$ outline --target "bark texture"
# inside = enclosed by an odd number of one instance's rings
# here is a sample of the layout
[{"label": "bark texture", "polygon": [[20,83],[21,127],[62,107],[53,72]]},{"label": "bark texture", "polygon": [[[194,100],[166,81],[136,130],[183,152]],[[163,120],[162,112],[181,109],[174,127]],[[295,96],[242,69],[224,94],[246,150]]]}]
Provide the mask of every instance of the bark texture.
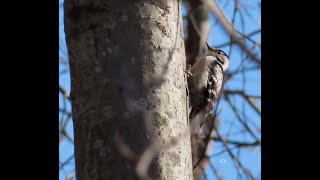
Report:
[{"label": "bark texture", "polygon": [[166,144],[173,138],[179,139],[176,145],[163,149],[153,160],[147,174],[154,179],[166,179],[185,180],[192,179],[191,149],[187,115],[186,80],[186,63],[183,36],[181,9],[181,1],[175,0],[117,0],[113,1],[103,0],[65,0],[65,29],[71,77],[71,94],[74,128],[76,175],[77,180],[100,179],[137,179],[136,166],[145,150],[153,143]]}]

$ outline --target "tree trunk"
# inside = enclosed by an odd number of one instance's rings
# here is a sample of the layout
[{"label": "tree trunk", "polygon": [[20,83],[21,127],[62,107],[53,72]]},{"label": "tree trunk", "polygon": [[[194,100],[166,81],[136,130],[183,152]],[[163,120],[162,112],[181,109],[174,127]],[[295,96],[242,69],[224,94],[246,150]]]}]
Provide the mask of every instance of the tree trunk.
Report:
[{"label": "tree trunk", "polygon": [[195,62],[203,57],[207,48],[206,43],[207,42],[210,30],[209,22],[210,18],[208,8],[203,4],[201,0],[193,0],[191,1],[187,1],[186,4],[189,13],[188,14],[188,20],[187,27],[188,37],[186,41],[186,43],[187,63],[191,65],[192,66]]},{"label": "tree trunk", "polygon": [[71,79],[71,94],[74,128],[76,175],[77,180],[100,179],[136,179],[143,176],[143,169],[141,165],[149,166],[146,160],[151,151],[152,162],[147,173],[152,179],[166,179],[185,180],[192,179],[192,170],[190,138],[187,114],[186,79],[186,63],[183,36],[181,8],[181,1],[175,0],[166,1],[162,0],[120,0],[108,1],[97,0],[93,1],[85,0],[65,0],[65,31],[68,50]]}]

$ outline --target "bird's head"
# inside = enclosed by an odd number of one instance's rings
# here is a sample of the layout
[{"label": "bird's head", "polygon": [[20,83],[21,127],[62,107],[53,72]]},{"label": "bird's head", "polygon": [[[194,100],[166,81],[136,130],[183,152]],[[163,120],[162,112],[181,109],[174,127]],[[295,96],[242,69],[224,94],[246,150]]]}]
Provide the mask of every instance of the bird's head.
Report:
[{"label": "bird's head", "polygon": [[228,68],[229,64],[229,58],[227,54],[223,51],[221,49],[215,48],[211,48],[208,44],[209,43],[205,43],[207,44],[208,52],[207,50],[207,56],[212,56],[216,57],[218,62],[222,65],[224,73]]}]

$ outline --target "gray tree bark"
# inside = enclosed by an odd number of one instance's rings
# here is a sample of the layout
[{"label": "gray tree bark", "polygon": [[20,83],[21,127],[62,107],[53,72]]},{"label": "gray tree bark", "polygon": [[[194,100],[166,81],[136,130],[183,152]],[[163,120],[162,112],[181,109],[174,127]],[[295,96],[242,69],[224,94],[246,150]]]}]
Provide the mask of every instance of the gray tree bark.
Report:
[{"label": "gray tree bark", "polygon": [[[192,179],[192,170],[190,136],[189,132],[186,90],[187,86],[185,69],[186,65],[181,9],[181,1],[175,0],[111,0],[65,0],[65,31],[68,50],[71,79],[71,94],[74,129],[76,174],[77,180],[100,179],[136,179],[143,176],[144,168],[148,170],[147,174],[153,179],[166,179],[185,180]],[[149,167],[140,168],[147,163],[150,153],[153,160]]]}]

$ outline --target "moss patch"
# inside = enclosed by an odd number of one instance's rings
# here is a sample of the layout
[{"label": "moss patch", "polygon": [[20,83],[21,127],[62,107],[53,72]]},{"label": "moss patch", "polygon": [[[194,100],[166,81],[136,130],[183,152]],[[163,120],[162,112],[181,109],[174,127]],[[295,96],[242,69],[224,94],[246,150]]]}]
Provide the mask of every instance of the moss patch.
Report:
[{"label": "moss patch", "polygon": [[154,112],[152,117],[153,123],[156,127],[160,128],[160,127],[168,125],[168,119],[160,114],[159,112]]}]

